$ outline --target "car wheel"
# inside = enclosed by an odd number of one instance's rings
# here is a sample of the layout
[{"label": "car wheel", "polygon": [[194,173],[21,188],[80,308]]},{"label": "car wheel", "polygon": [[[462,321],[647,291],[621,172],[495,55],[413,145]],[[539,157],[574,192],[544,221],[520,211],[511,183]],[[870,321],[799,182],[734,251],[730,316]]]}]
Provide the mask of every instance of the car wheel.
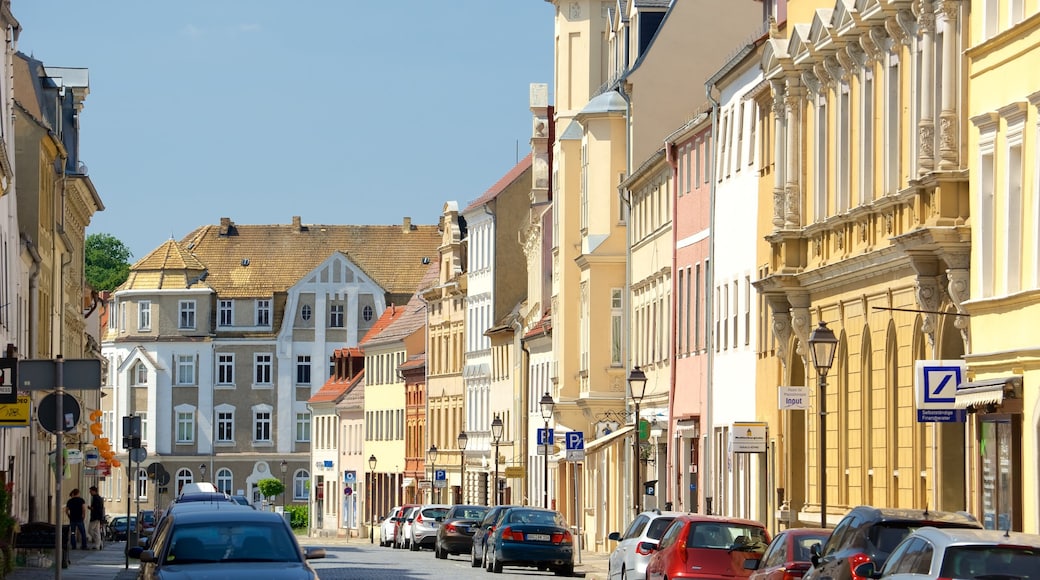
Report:
[{"label": "car wheel", "polygon": [[490,571],[496,574],[501,574],[503,570],[503,565],[496,557],[491,566]]},{"label": "car wheel", "polygon": [[476,550],[474,545],[471,549],[471,567],[481,567],[481,562],[476,556]]},{"label": "car wheel", "polygon": [[483,558],[485,566],[484,565],[485,569],[488,573],[492,571],[492,566],[491,557],[494,555],[492,554],[489,555],[485,547],[484,554]]},{"label": "car wheel", "polygon": [[434,554],[437,559],[447,559],[447,553],[441,550],[439,544],[435,543],[434,548]]},{"label": "car wheel", "polygon": [[556,576],[563,576],[568,577],[573,576],[574,570],[573,565],[565,565],[558,568],[554,571]]},{"label": "car wheel", "polygon": [[409,547],[410,551],[418,551],[419,549],[419,545],[414,539],[409,542]]}]

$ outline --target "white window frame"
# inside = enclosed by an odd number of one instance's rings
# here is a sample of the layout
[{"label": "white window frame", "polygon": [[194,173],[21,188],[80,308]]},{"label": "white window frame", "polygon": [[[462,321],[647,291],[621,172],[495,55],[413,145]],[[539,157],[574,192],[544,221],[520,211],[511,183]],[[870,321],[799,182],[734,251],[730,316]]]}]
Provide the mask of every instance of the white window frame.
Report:
[{"label": "white window frame", "polygon": [[311,438],[311,422],[312,420],[310,412],[297,412],[295,419],[295,442],[304,443],[310,442]]},{"label": "white window frame", "polygon": [[151,331],[151,302],[146,300],[138,301],[138,331]]},{"label": "white window frame", "polygon": [[[297,385],[311,385],[313,380],[313,368],[310,355],[297,355],[297,359],[295,368],[296,374],[295,378]],[[306,374],[306,377],[301,375]]]},{"label": "white window frame", "polygon": [[149,481],[147,470],[143,468],[139,468],[136,470],[135,487],[135,497],[140,500],[147,501],[148,496],[147,493]]},{"label": "white window frame", "polygon": [[229,495],[234,495],[233,473],[230,469],[223,467],[218,469],[214,478],[214,482],[218,490]]},{"label": "white window frame", "polygon": [[235,407],[227,404],[222,404],[215,407],[214,412],[214,442],[220,444],[234,444],[235,440]]},{"label": "white window frame", "polygon": [[178,329],[183,330],[193,330],[197,328],[196,311],[196,300],[180,300],[178,304]]},{"label": "white window frame", "polygon": [[216,385],[221,386],[235,385],[235,357],[234,353],[218,352],[216,356],[217,362]]},{"label": "white window frame", "polygon": [[307,470],[296,470],[293,475],[293,497],[295,501],[305,501],[309,499],[309,485],[310,475]]},{"label": "white window frame", "polygon": [[611,288],[611,367],[621,367],[624,363],[623,328],[624,296],[624,288]]},{"label": "white window frame", "polygon": [[973,264],[973,271],[977,264],[979,274],[978,281],[980,298],[991,297],[994,291],[995,275],[995,241],[997,237],[995,218],[996,139],[999,120],[997,113],[986,113],[970,119],[979,131],[978,157],[978,169],[975,179],[979,211],[976,219],[973,211],[973,228],[978,227],[979,236],[974,238],[978,240],[977,259]]},{"label": "white window frame", "polygon": [[187,445],[194,444],[196,439],[195,435],[196,427],[196,407],[186,404],[175,407],[175,440],[178,445]]},{"label": "white window frame", "polygon": [[1007,294],[1018,293],[1022,288],[1024,259],[1022,246],[1025,241],[1023,215],[1026,202],[1024,133],[1027,109],[1026,102],[1016,102],[1001,109],[1000,113],[1006,122],[1004,193],[1004,252],[1006,268],[1005,277],[1005,290]]},{"label": "white window frame", "polygon": [[271,327],[271,299],[257,299],[255,303],[255,325],[262,327]]},{"label": "white window frame", "polygon": [[251,433],[252,441],[254,445],[260,444],[265,445],[273,443],[273,408],[269,405],[260,404],[252,407],[252,429]]},{"label": "white window frame", "polygon": [[196,355],[192,354],[179,354],[175,356],[176,379],[175,384],[181,386],[196,385]]},{"label": "white window frame", "polygon": [[343,304],[330,304],[330,319],[329,324],[330,328],[342,328],[345,326],[344,321],[344,314],[345,308]]},{"label": "white window frame", "polygon": [[270,353],[254,353],[254,361],[253,384],[259,385],[269,386],[273,384],[273,355]]},{"label": "white window frame", "polygon": [[220,299],[218,302],[218,327],[229,327],[234,325],[234,304],[233,300],[227,299]]}]

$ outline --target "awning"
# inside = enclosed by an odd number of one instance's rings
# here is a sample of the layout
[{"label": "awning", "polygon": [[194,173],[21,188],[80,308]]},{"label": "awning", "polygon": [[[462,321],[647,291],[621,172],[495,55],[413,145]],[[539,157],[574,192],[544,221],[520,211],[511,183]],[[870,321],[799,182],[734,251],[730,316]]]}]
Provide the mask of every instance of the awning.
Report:
[{"label": "awning", "polygon": [[964,409],[986,405],[999,405],[1007,398],[1021,398],[1022,376],[1014,376],[1000,377],[964,383],[956,391],[954,407],[958,409]]},{"label": "awning", "polygon": [[606,435],[585,444],[585,450],[587,454],[593,452],[597,451],[614,441],[629,434],[634,430],[634,426],[629,425],[620,428]]}]

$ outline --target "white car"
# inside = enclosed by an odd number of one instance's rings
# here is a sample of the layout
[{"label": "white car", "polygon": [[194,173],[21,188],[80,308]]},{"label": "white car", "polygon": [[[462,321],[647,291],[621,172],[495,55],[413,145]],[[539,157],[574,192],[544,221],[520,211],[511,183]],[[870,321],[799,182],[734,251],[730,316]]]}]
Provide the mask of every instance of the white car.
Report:
[{"label": "white car", "polygon": [[893,551],[879,574],[870,561],[855,568],[854,573],[860,577],[890,580],[924,580],[945,578],[960,579],[1017,579],[1036,578],[1040,567],[1040,535],[994,530],[958,529],[943,529],[923,526],[907,536]]},{"label": "white car", "polygon": [[647,565],[653,552],[649,546],[656,546],[667,528],[676,517],[683,514],[682,512],[653,510],[640,513],[631,523],[623,534],[616,532],[611,533],[607,539],[620,542],[609,556],[608,567],[608,576],[610,580],[620,580],[645,579]]},{"label": "white car", "polygon": [[410,547],[412,540],[412,521],[421,506],[413,506],[405,509],[398,527],[395,538],[394,548],[406,549]]},{"label": "white car", "polygon": [[394,506],[380,522],[380,546],[385,547],[390,547],[393,543],[395,527],[396,523],[394,519],[396,515],[401,508],[401,506]]}]

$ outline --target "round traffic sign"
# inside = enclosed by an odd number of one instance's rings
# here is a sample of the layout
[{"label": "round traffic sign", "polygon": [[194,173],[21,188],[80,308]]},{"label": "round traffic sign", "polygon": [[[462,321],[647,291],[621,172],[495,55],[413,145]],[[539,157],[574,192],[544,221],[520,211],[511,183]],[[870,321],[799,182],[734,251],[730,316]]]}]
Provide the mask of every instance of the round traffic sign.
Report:
[{"label": "round traffic sign", "polygon": [[147,457],[147,450],[143,448],[138,447],[130,450],[130,458],[132,462],[140,463],[144,461]]},{"label": "round traffic sign", "polygon": [[57,417],[58,393],[50,393],[43,397],[37,409],[37,417],[41,427],[53,435],[62,432],[69,432],[74,430],[79,421],[81,412],[80,406],[76,398],[67,393],[62,393],[62,418]]}]

